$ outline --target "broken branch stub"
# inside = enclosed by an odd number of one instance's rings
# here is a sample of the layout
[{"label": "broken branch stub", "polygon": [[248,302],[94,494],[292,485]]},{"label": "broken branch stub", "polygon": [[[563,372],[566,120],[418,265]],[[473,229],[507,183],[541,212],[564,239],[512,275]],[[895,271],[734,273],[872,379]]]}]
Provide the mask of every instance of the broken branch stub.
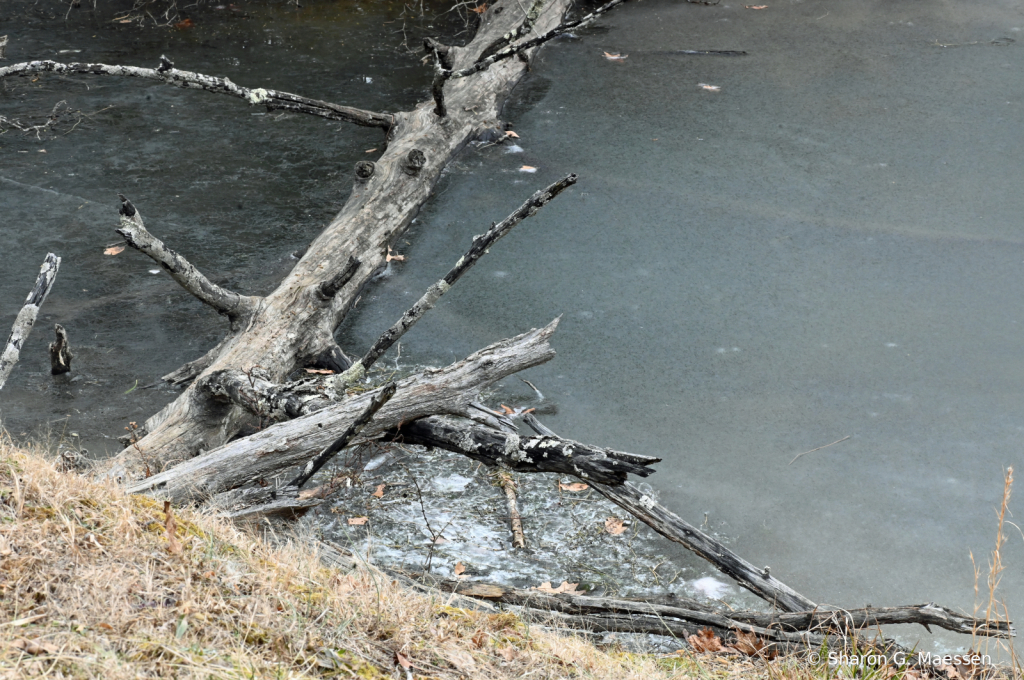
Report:
[{"label": "broken branch stub", "polygon": [[9,336],[0,354],[0,388],[1,390],[20,357],[20,352],[31,331],[37,317],[39,310],[49,293],[53,285],[61,262],[61,258],[52,253],[48,253],[44,259],[35,283],[28,295],[22,308],[16,318]]},{"label": "broken branch stub", "polygon": [[51,375],[59,375],[67,373],[71,371],[71,362],[74,356],[71,350],[67,333],[63,326],[59,324],[55,324],[55,334],[56,338],[54,342],[50,343],[48,350],[51,364]]},{"label": "broken branch stub", "polygon": [[147,255],[167,271],[185,290],[229,319],[233,330],[237,330],[244,320],[250,317],[260,298],[249,296],[243,296],[223,288],[213,283],[181,255],[169,248],[145,228],[141,215],[132,203],[124,195],[119,194],[122,204],[119,210],[120,218],[120,227],[116,230],[129,246]]}]

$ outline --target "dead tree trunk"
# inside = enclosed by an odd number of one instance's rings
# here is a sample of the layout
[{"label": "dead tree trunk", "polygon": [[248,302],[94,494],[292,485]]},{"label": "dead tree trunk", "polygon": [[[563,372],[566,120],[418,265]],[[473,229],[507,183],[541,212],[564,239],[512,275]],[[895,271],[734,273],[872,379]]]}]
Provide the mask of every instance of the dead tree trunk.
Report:
[{"label": "dead tree trunk", "polygon": [[[364,286],[385,263],[386,253],[429,197],[443,169],[457,152],[484,129],[496,127],[504,100],[526,71],[534,48],[492,62],[471,77],[454,78],[442,86],[447,115],[437,116],[434,101],[427,101],[410,111],[382,114],[332,104],[272,90],[242,87],[227,80],[178,70],[166,59],[155,69],[103,65],[32,62],[0,68],[0,77],[46,72],[125,76],[162,80],[172,85],[227,94],[254,104],[289,109],[386,129],[386,152],[374,163],[360,162],[351,196],[340,213],[310,246],[304,256],[276,290],[262,298],[237,294],[214,285],[182,258],[145,231],[138,210],[125,200],[120,231],[127,242],[161,263],[182,286],[229,319],[231,330],[225,339],[203,357],[164,377],[171,382],[189,385],[178,398],[144,423],[140,438],[106,465],[104,474],[127,481],[141,480],[147,469],[163,469],[225,444],[239,429],[247,413],[231,402],[214,398],[208,387],[213,375],[260,367],[271,382],[282,382],[294,369],[317,364],[344,370],[351,363],[334,341],[334,333]],[[560,26],[570,0],[532,1],[500,0],[483,12],[477,34],[467,46],[445,48],[445,61],[457,70],[471,68],[495,50],[505,47],[527,33],[539,35]]]}]

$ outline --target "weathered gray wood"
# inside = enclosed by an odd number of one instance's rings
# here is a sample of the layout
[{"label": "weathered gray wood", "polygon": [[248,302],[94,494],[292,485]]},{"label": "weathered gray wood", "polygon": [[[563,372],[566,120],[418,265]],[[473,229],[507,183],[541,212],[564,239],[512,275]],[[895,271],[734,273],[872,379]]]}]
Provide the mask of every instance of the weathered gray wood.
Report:
[{"label": "weathered gray wood", "polygon": [[[269,477],[281,470],[306,462],[314,452],[328,445],[362,413],[377,392],[370,391],[301,417],[269,427],[249,437],[233,441],[130,486],[131,493],[147,493],[179,503],[191,499],[202,499],[240,486],[251,480]],[[482,389],[502,378],[551,359],[555,355],[548,342],[558,323],[557,319],[547,326],[492,345],[446,368],[426,371],[399,382],[396,395],[381,409],[362,435],[362,439],[372,439],[406,421],[432,414],[459,412],[468,400],[476,399]]]},{"label": "weathered gray wood", "polygon": [[237,85],[227,78],[222,78],[176,69],[170,60],[162,56],[160,65],[156,69],[97,63],[62,63],[49,60],[41,60],[19,63],[0,68],[0,78],[41,73],[103,75],[140,78],[159,81],[174,86],[230,95],[244,100],[251,105],[263,105],[269,110],[283,109],[330,119],[353,123],[362,126],[390,129],[395,120],[391,114],[379,113],[308,98],[286,92],[261,88],[248,88]]},{"label": "weathered gray wood", "polygon": [[396,441],[451,450],[491,466],[499,466],[521,472],[553,472],[574,475],[589,482],[600,481],[610,484],[622,484],[630,473],[645,477],[654,472],[650,465],[661,461],[657,458],[638,455],[547,436],[530,437],[437,417],[429,417],[406,423],[384,436]]},{"label": "weathered gray wood", "polygon": [[460,258],[444,277],[430,287],[412,307],[408,309],[398,321],[383,333],[362,358],[336,379],[336,389],[342,390],[362,379],[367,370],[427,312],[434,307],[439,299],[499,240],[523,220],[535,214],[545,205],[559,195],[562,191],[576,183],[578,175],[570,174],[544,188],[537,191],[521,206],[499,223],[493,223],[488,231],[481,235],[475,236],[468,252]]},{"label": "weathered gray wood", "polygon": [[35,283],[28,295],[22,308],[17,315],[10,334],[0,354],[0,388],[1,390],[20,357],[20,352],[31,331],[37,317],[39,310],[49,293],[53,285],[62,259],[49,252],[44,259]]},{"label": "weathered gray wood", "polygon": [[[449,82],[445,91],[452,111],[443,121],[433,114],[430,100],[412,110],[394,114],[386,151],[376,160],[371,176],[356,182],[344,208],[312,244],[278,288],[264,298],[246,325],[193,365],[170,376],[180,382],[193,381],[177,399],[144,423],[145,436],[137,442],[144,454],[133,447],[126,448],[99,471],[104,476],[132,481],[145,475],[144,457],[155,469],[163,469],[225,444],[249,417],[243,408],[214,399],[202,388],[205,378],[218,371],[263,367],[270,382],[283,382],[294,369],[309,365],[336,345],[333,333],[358,297],[358,292],[384,264],[388,251],[431,194],[432,188],[450,159],[485,128],[495,127],[505,98],[527,69],[527,62],[518,58],[493,65],[486,73]],[[487,11],[475,38],[466,47],[452,47],[449,54],[456,69],[474,64],[493,41],[523,23],[524,11],[517,0],[499,0]],[[558,25],[569,4],[568,0],[548,0],[533,23],[536,31],[546,31]],[[334,297],[326,299],[318,292],[323,284],[336,278],[354,257],[360,262],[351,279]]]},{"label": "weathered gray wood", "polygon": [[683,546],[707,560],[724,574],[732,578],[740,585],[783,611],[802,611],[815,609],[819,606],[772,576],[769,569],[759,569],[701,531],[683,520],[656,501],[627,482],[616,487],[597,483],[590,484],[595,490],[642,521],[664,537]]},{"label": "weathered gray wood", "polygon": [[120,227],[117,231],[129,246],[147,255],[166,270],[177,283],[194,296],[228,318],[234,330],[238,330],[239,326],[248,320],[261,300],[257,297],[243,296],[223,288],[213,283],[182,256],[164,245],[162,241],[151,234],[144,225],[141,215],[132,203],[122,195],[118,195],[122,202],[120,210]]},{"label": "weathered gray wood", "polygon": [[51,365],[51,375],[59,375],[67,373],[71,371],[71,363],[74,356],[71,350],[68,335],[64,327],[59,324],[55,324],[55,341],[51,343],[48,348]]}]

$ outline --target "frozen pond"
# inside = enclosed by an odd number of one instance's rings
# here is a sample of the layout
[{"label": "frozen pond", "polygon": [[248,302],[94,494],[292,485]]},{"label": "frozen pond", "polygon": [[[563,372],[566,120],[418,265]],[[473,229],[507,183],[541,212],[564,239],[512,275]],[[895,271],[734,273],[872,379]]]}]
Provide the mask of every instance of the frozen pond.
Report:
[{"label": "frozen pond", "polygon": [[[513,232],[402,342],[401,367],[445,364],[493,341],[565,316],[553,342],[559,357],[525,374],[545,395],[545,423],[564,436],[666,459],[650,481],[663,502],[812,599],[850,607],[928,602],[974,610],[972,554],[983,565],[993,544],[1004,467],[1024,463],[1024,192],[1020,190],[1024,152],[1024,13],[1018,3],[996,0],[968,3],[829,0],[771,2],[766,10],[649,0],[626,4],[589,31],[547,46],[506,110],[519,146],[466,149],[406,237],[405,262],[367,296],[339,333],[345,348],[363,349],[458,258],[471,239],[537,189],[570,171],[580,174],[579,184]],[[4,424],[14,433],[75,433],[93,453],[115,450],[112,438],[174,396],[170,389],[135,390],[213,346],[224,325],[136,254],[101,255],[114,235],[117,190],[133,199],[154,232],[234,290],[267,292],[347,196],[352,164],[381,142],[376,132],[289,116],[258,115],[233,100],[143,83],[49,78],[0,91],[0,115],[39,119],[61,99],[92,116],[71,133],[38,140],[12,131],[0,137],[0,321],[7,328],[48,248],[66,259],[23,361],[0,396]],[[681,590],[748,602],[732,588],[723,592],[701,562],[638,530],[614,537],[595,529],[608,512],[579,494],[557,494],[552,477],[522,478],[527,535],[539,538],[530,554],[508,552],[501,493],[474,464],[440,455],[385,462],[322,517],[332,535],[367,546],[366,528],[348,526],[345,517],[386,511],[368,543],[379,557],[412,567],[426,559],[431,538],[421,515],[453,528],[431,556],[439,570],[462,562],[489,579],[576,581],[633,592]],[[151,65],[165,52],[178,66],[369,108],[404,108],[425,97],[430,72],[401,49],[403,27],[414,37],[428,30],[387,3],[307,3],[198,13],[193,29],[136,31],[79,18],[66,24],[40,15],[31,2],[0,5],[0,21],[12,38],[7,59],[62,58]],[[54,321],[67,326],[78,351],[78,383],[51,380],[43,349]],[[1011,526],[1001,589],[1012,614],[1024,611],[1024,540]],[[492,403],[537,406],[532,389],[512,378],[498,388]],[[691,56],[677,50],[744,50],[745,56]],[[967,639],[926,635],[921,646],[968,644]],[[431,477],[421,507],[408,479]],[[455,19],[437,19],[438,32],[458,30]],[[368,495],[379,482],[389,485],[379,500]]]}]

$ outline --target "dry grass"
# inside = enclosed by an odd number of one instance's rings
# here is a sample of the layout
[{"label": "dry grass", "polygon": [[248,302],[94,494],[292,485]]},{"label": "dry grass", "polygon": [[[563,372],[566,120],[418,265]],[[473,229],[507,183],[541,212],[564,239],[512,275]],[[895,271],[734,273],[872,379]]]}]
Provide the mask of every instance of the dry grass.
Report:
[{"label": "dry grass", "polygon": [[561,637],[526,626],[512,614],[469,611],[452,607],[444,597],[408,593],[373,571],[342,572],[322,566],[307,544],[273,547],[214,518],[185,510],[176,515],[172,540],[162,507],[148,498],[124,495],[118,488],[57,471],[42,456],[0,443],[0,677],[104,678],[172,677],[177,678],[408,677],[395,653],[410,661],[416,678],[629,678],[708,677],[695,662],[602,652],[580,638]]}]

